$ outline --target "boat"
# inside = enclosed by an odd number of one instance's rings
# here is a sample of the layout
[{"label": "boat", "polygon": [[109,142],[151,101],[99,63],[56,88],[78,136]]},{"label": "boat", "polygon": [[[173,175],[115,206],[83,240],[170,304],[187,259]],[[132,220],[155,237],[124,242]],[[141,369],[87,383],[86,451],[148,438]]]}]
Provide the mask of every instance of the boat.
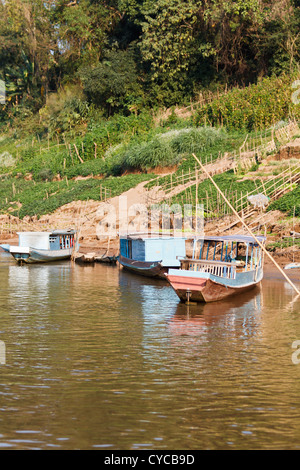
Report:
[{"label": "boat", "polygon": [[[250,236],[212,236],[195,239],[192,258],[183,258],[179,260],[181,264],[180,269],[169,269],[166,278],[182,302],[202,302],[206,303],[223,300],[234,295],[241,294],[251,289],[259,284],[263,278],[263,271],[264,251],[262,248],[265,244],[266,238],[261,236],[255,239]],[[199,250],[199,257],[195,256]]]},{"label": "boat", "polygon": [[293,269],[300,269],[300,263],[291,263],[287,265],[283,268],[286,270]]},{"label": "boat", "polygon": [[76,246],[75,235],[76,234],[75,230],[56,230],[49,232],[18,232],[19,242],[19,246],[10,246],[9,252],[19,264],[43,263],[62,260],[69,259],[74,251]]},{"label": "boat", "polygon": [[115,265],[116,264],[118,260],[118,256],[115,255],[109,256],[105,254],[104,255],[96,257],[94,262],[106,264],[111,264]]},{"label": "boat", "polygon": [[8,252],[9,254],[10,249],[10,245],[8,244],[1,244],[0,247],[4,252]]},{"label": "boat", "polygon": [[152,234],[134,233],[136,234],[120,235],[120,242],[119,263],[127,270],[142,275],[155,278],[166,279],[165,275],[170,268],[177,269],[181,266],[178,257],[186,257],[186,238],[161,234]]}]

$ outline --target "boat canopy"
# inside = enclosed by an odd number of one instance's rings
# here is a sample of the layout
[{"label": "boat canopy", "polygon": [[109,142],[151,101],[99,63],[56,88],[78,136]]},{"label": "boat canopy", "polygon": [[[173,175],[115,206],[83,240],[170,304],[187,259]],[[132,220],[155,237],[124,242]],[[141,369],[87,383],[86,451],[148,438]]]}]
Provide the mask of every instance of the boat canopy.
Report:
[{"label": "boat canopy", "polygon": [[58,235],[58,236],[63,235],[73,235],[77,232],[73,229],[69,229],[67,230],[55,230],[51,232],[51,235],[55,236]]},{"label": "boat canopy", "polygon": [[137,240],[160,239],[158,240],[183,239],[193,239],[196,237],[190,236],[182,236],[182,234],[178,235],[174,234],[158,233],[146,233],[139,232],[135,233],[125,234],[119,233],[120,239]]},{"label": "boat canopy", "polygon": [[[229,235],[227,236],[205,236],[199,237],[195,240],[198,241],[202,241],[206,242],[210,241],[221,242],[234,242],[241,243],[252,244],[256,246],[258,245],[256,241],[253,237],[245,235]],[[257,236],[258,241],[262,244],[264,244],[266,240],[266,237],[262,236]]]}]

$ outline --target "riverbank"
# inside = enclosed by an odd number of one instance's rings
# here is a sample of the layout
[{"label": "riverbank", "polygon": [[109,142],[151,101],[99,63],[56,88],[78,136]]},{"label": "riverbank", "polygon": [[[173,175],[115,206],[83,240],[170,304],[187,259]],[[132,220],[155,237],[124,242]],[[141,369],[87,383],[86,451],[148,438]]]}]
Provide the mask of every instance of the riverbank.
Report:
[{"label": "riverbank", "polygon": [[[96,257],[99,257],[106,253],[111,256],[116,256],[119,252],[119,237],[113,238],[111,239],[105,238],[98,240],[95,235],[94,239],[81,239],[79,251],[80,254],[92,254]],[[267,236],[267,248],[271,255],[281,268],[283,268],[288,264],[293,262],[300,263],[300,251],[298,246],[292,246],[285,248],[280,248],[280,247],[269,249],[270,244],[270,240]],[[18,238],[17,234],[13,234],[6,236],[0,234],[0,244],[18,245]],[[277,269],[267,256],[265,258],[265,266],[270,272],[274,268],[276,272]],[[191,256],[191,248],[189,247],[187,251],[188,256]],[[210,233],[206,233],[206,235],[214,235],[211,231]],[[298,269],[296,272],[300,273]],[[300,277],[299,273],[298,278]]]}]

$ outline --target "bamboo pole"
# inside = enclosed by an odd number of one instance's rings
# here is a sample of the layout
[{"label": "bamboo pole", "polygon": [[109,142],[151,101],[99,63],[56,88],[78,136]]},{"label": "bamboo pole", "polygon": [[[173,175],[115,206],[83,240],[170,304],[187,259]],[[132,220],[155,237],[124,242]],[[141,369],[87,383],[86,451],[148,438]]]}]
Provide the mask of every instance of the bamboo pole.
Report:
[{"label": "bamboo pole", "polygon": [[74,147],[76,151],[76,153],[81,163],[84,163],[83,159],[80,157],[76,144],[74,144]]},{"label": "bamboo pole", "polygon": [[262,244],[240,216],[239,215],[230,203],[213,179],[206,170],[205,168],[196,156],[192,154],[200,166],[202,170],[207,176],[228,205],[236,216],[246,229],[263,251],[277,268],[281,273],[294,290],[300,297],[300,292],[288,276],[284,272],[268,251],[266,249],[263,244]]}]

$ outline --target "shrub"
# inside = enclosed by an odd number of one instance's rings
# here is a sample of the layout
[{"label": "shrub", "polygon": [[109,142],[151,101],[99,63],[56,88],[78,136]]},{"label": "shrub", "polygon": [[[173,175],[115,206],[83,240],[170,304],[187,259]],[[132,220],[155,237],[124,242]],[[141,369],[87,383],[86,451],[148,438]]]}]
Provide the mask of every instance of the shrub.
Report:
[{"label": "shrub", "polygon": [[300,185],[298,185],[294,190],[282,196],[282,197],[275,201],[270,204],[268,208],[268,211],[275,210],[279,210],[286,213],[290,216],[294,215],[298,217],[300,216]]},{"label": "shrub", "polygon": [[257,83],[242,89],[235,88],[230,92],[215,99],[210,103],[203,106],[197,113],[195,120],[197,125],[208,123],[214,126],[222,124],[229,129],[239,129],[249,131],[257,129],[263,129],[272,125],[280,120],[286,120],[291,114],[300,117],[300,111],[299,106],[294,105],[291,99],[292,93],[292,83],[297,77],[286,74],[279,77],[275,77],[265,78]]}]

